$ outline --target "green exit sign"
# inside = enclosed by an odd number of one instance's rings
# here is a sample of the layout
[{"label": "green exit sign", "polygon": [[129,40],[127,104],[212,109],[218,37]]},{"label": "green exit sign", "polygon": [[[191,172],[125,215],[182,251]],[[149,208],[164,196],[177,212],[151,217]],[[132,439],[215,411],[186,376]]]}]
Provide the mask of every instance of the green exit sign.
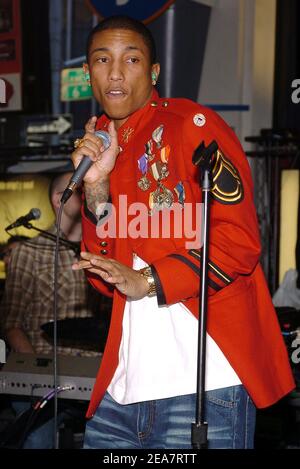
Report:
[{"label": "green exit sign", "polygon": [[61,101],[74,101],[90,99],[92,96],[92,91],[85,78],[83,71],[81,67],[77,68],[73,68],[63,69],[61,73]]}]

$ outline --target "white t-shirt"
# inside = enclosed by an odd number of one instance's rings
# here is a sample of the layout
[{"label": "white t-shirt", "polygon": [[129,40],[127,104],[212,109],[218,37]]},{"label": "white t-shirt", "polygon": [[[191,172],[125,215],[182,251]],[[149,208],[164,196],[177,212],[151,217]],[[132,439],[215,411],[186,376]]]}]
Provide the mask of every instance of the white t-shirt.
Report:
[{"label": "white t-shirt", "polygon": [[[123,320],[122,338],[119,353],[119,363],[108,389],[109,393],[115,401],[121,404],[125,404],[165,398],[195,393],[197,385],[197,361],[198,321],[186,307],[181,302],[170,306],[158,307],[156,297],[145,297],[140,300],[126,302]],[[205,390],[211,390],[241,384],[239,378],[214,340],[207,333],[206,350],[206,367]],[[140,269],[147,265],[144,261],[135,255],[133,263],[133,269]]]}]

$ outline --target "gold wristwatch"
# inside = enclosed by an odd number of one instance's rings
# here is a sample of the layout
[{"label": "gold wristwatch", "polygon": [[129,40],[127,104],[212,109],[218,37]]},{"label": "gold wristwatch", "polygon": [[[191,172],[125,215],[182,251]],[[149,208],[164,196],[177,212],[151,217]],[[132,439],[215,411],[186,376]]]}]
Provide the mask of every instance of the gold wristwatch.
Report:
[{"label": "gold wristwatch", "polygon": [[151,268],[148,266],[139,270],[140,275],[144,277],[147,280],[149,288],[148,291],[147,295],[148,297],[152,297],[156,295],[156,287],[154,278],[152,274]]}]

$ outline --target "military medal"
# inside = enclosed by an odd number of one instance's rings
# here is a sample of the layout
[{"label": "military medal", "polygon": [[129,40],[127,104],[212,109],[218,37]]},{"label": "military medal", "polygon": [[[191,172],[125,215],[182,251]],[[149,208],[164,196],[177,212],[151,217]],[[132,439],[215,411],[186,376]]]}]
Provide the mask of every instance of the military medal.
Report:
[{"label": "military medal", "polygon": [[174,189],[174,191],[176,194],[178,198],[178,202],[182,205],[184,205],[185,197],[185,190],[182,182],[180,181],[176,186]]},{"label": "military medal", "polygon": [[153,176],[156,181],[159,181],[168,177],[169,175],[168,166],[160,161],[158,161],[152,164],[150,170]]},{"label": "military medal", "polygon": [[152,210],[151,209],[151,214],[155,211],[163,210],[165,208],[170,208],[172,205],[174,201],[174,197],[171,190],[167,189],[162,183],[158,183],[158,187],[155,191],[150,194],[149,201],[149,205]]},{"label": "military medal", "polygon": [[143,154],[138,160],[138,167],[142,174],[146,174],[148,169],[148,159],[146,154]]},{"label": "military medal", "polygon": [[156,162],[151,165],[151,166],[150,170],[153,177],[156,181],[158,181],[160,180],[161,172],[161,167],[162,163],[159,161]]},{"label": "military medal", "polygon": [[172,205],[174,201],[174,198],[171,190],[167,189],[166,187],[161,184],[160,185],[160,190],[161,188],[163,192],[162,201],[163,208],[170,208]]},{"label": "military medal", "polygon": [[168,167],[166,164],[163,164],[161,167],[161,178],[159,179],[164,179],[168,177],[169,176],[169,172]]},{"label": "military medal", "polygon": [[[145,145],[145,153],[138,159],[138,167],[142,174],[142,176],[138,182],[138,186],[141,190],[146,191],[150,188],[151,182],[147,177],[148,169],[153,178],[157,181],[157,189],[149,194],[149,205],[150,209],[149,214],[151,215],[153,211],[157,211],[171,207],[174,201],[174,197],[172,191],[166,188],[161,182],[169,176],[168,162],[170,153],[170,145],[167,145],[162,148],[162,138],[164,127],[165,126],[161,125],[155,129],[152,134],[152,138]],[[160,156],[160,160],[153,162],[149,169],[148,165],[155,157],[153,150],[153,142],[155,142],[157,149],[161,149],[159,154]]]},{"label": "military medal", "polygon": [[151,184],[151,181],[147,178],[146,174],[148,170],[148,156],[145,154],[138,159],[138,167],[141,172],[143,175],[139,181],[138,182],[138,186],[141,190],[145,191],[148,190]]},{"label": "military medal", "polygon": [[152,138],[156,144],[156,145],[158,149],[161,148],[162,135],[163,133],[164,127],[165,126],[161,125],[159,127],[154,130],[152,134]]},{"label": "military medal", "polygon": [[153,200],[153,196],[154,192],[151,192],[149,195],[149,205],[150,209],[149,214],[150,215],[152,214],[153,204],[154,206]]},{"label": "military medal", "polygon": [[168,163],[170,152],[170,145],[166,145],[168,146],[163,147],[160,152],[161,161],[164,163]]},{"label": "military medal", "polygon": [[138,186],[141,190],[146,191],[150,188],[151,184],[151,182],[146,176],[142,176],[142,177],[138,182]]},{"label": "military medal", "polygon": [[148,161],[152,161],[154,159],[155,155],[152,153],[153,149],[153,142],[151,138],[145,145],[145,147],[146,153],[148,157]]},{"label": "military medal", "polygon": [[167,146],[162,148],[160,152],[160,155],[161,161],[158,161],[152,164],[150,170],[155,180],[158,181],[162,180],[168,177],[169,176],[169,172],[167,163],[169,158],[170,151],[170,147],[168,144]]}]

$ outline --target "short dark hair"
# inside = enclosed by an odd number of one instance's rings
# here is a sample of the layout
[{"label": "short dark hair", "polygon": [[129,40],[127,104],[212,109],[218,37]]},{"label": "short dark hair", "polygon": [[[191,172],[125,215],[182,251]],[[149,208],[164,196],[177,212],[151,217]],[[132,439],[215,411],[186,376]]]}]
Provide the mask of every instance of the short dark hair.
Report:
[{"label": "short dark hair", "polygon": [[111,16],[105,19],[96,25],[90,32],[87,39],[86,54],[86,59],[88,63],[89,53],[92,41],[95,34],[102,31],[110,29],[124,29],[134,31],[140,35],[144,41],[149,51],[149,55],[151,63],[152,64],[156,63],[156,48],[154,39],[149,29],[141,22],[133,18],[126,16]]}]

